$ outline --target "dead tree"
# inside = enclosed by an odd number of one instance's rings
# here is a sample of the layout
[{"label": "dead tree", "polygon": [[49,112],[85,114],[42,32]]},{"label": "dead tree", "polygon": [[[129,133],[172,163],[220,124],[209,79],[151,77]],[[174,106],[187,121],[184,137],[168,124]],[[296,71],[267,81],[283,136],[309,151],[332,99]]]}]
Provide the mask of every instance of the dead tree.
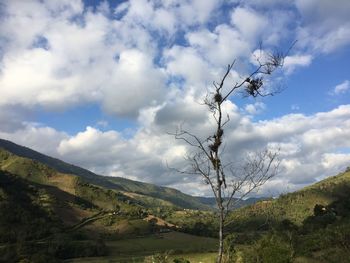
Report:
[{"label": "dead tree", "polygon": [[274,151],[266,149],[256,152],[248,154],[243,164],[239,169],[231,162],[225,163],[223,147],[225,126],[230,120],[229,116],[223,112],[223,103],[229,99],[230,95],[237,92],[243,92],[245,97],[261,97],[273,95],[281,90],[268,91],[264,86],[264,77],[272,74],[277,68],[282,67],[285,54],[277,53],[279,54],[265,54],[264,58],[256,58],[257,66],[252,72],[238,82],[230,84],[228,89],[223,87],[235,63],[229,64],[225,73],[220,82],[213,82],[213,91],[208,93],[204,101],[204,103],[212,114],[215,124],[212,135],[202,140],[199,135],[194,134],[187,130],[180,128],[173,134],[176,139],[185,141],[187,144],[195,149],[193,153],[186,157],[190,168],[180,171],[184,173],[198,175],[204,179],[205,183],[209,185],[215,197],[218,212],[219,228],[219,246],[217,262],[221,263],[223,259],[224,224],[228,213],[236,201],[240,200],[265,183],[277,173],[279,165],[278,156],[278,150]]}]

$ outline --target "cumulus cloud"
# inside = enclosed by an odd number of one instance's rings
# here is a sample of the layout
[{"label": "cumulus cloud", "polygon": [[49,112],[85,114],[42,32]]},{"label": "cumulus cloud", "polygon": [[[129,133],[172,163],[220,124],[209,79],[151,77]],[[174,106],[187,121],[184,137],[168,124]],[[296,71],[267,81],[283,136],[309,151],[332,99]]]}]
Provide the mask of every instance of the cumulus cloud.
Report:
[{"label": "cumulus cloud", "polygon": [[123,21],[133,24],[138,24],[156,31],[164,32],[168,35],[174,33],[175,29],[185,30],[189,27],[207,23],[210,17],[212,17],[216,10],[219,6],[220,0],[209,1],[191,0],[182,1],[174,0],[157,2],[142,0],[140,1],[131,1],[118,5],[115,10],[115,14],[121,17]]},{"label": "cumulus cloud", "polygon": [[177,76],[184,79],[190,85],[197,85],[209,80],[210,76],[210,69],[208,65],[204,59],[200,56],[194,48],[188,47],[187,48],[178,46],[175,46],[170,49],[164,51],[164,57],[166,61],[167,67],[166,69],[168,73],[173,76]]},{"label": "cumulus cloud", "polygon": [[[164,92],[163,77],[160,69],[156,69],[153,64],[152,48],[149,39],[150,35],[140,28],[133,30],[125,24],[110,21],[103,12],[88,10],[82,14],[83,6],[81,2],[66,2],[56,6],[49,2],[40,3],[36,1],[29,1],[23,5],[18,5],[17,1],[5,3],[5,11],[9,15],[2,17],[3,25],[0,35],[6,39],[4,47],[5,52],[2,59],[0,82],[1,90],[3,95],[0,100],[0,105],[20,105],[30,108],[38,106],[49,109],[73,107],[79,104],[100,102],[107,111],[114,114],[137,116],[139,109],[147,105],[157,102]],[[13,34],[9,32],[23,32],[16,29],[24,22],[31,25],[30,29],[23,34]],[[131,93],[136,93],[135,88],[143,87],[131,99]]]},{"label": "cumulus cloud", "polygon": [[[202,178],[190,176],[183,176],[173,172],[166,166],[181,168],[186,165],[184,158],[189,151],[194,151],[188,145],[166,133],[165,130],[174,132],[174,124],[158,120],[157,114],[168,114],[168,110],[162,113],[163,108],[152,109],[156,112],[148,118],[148,128],[142,127],[131,138],[125,138],[115,130],[102,131],[97,128],[88,127],[83,131],[70,135],[48,127],[27,123],[24,128],[11,133],[1,132],[0,136],[70,162],[92,170],[99,174],[118,176],[164,185],[176,187],[191,194],[200,195],[210,195],[210,191],[202,182]],[[248,151],[254,151],[265,147],[273,149],[280,148],[281,170],[279,175],[260,190],[259,195],[275,195],[285,191],[293,190],[343,170],[349,165],[350,155],[346,149],[350,149],[350,105],[344,105],[327,112],[322,112],[307,116],[302,114],[289,114],[272,120],[260,121],[255,122],[243,115],[234,104],[228,103],[224,108],[226,112],[230,112],[231,120],[225,131],[225,152],[227,160],[240,161],[234,157],[241,156]],[[209,135],[213,128],[209,115],[204,111],[197,124],[190,119],[186,120],[191,124],[186,126],[190,131],[204,138]],[[195,105],[192,101],[188,101],[188,105],[183,106]],[[276,185],[284,186],[276,189]],[[194,113],[190,110],[186,114]]]},{"label": "cumulus cloud", "polygon": [[231,23],[240,31],[244,38],[246,38],[250,40],[254,40],[259,39],[259,37],[264,31],[268,24],[268,20],[265,17],[258,13],[253,10],[239,7],[235,9],[234,10],[231,17]]},{"label": "cumulus cloud", "polygon": [[332,52],[339,48],[343,47],[350,43],[350,22],[348,18],[348,12],[350,9],[350,2],[345,0],[337,0],[332,2],[325,0],[318,1],[312,0],[305,1],[303,0],[297,0],[296,5],[303,19],[299,29],[297,39],[300,40],[300,44],[312,47],[310,48],[319,52],[328,53]]},{"label": "cumulus cloud", "polygon": [[[31,0],[21,4],[17,1],[7,1],[3,6],[2,26],[0,32],[2,50],[0,84],[2,95],[0,102],[1,106],[18,105],[29,108],[41,107],[46,110],[64,110],[86,103],[98,103],[110,114],[136,118],[143,108],[160,105],[169,90],[165,88],[166,84],[177,85],[175,79],[185,79],[187,83],[180,88],[204,87],[219,75],[220,68],[234,59],[247,58],[260,40],[269,45],[274,45],[287,38],[292,29],[288,26],[296,15],[278,0],[277,8],[268,12],[262,7],[276,1],[270,1],[263,5],[257,5],[256,1],[251,1],[244,4],[239,1],[228,10],[227,23],[218,18],[224,15],[221,9],[222,1],[165,1],[160,3],[152,1],[132,1],[121,3],[112,11],[106,1],[95,9],[87,8],[82,1],[43,1]],[[299,31],[308,34],[307,40],[315,37],[310,33],[313,26],[321,22],[322,31],[333,32],[336,27],[346,31],[343,25],[346,15],[344,11],[347,4],[343,2],[339,4],[342,8],[330,6],[323,0],[314,15],[311,11],[315,5],[315,1],[302,2],[297,0],[296,5],[304,19]],[[286,70],[291,73],[296,67],[309,65],[312,59],[311,55],[293,55],[286,57]],[[332,14],[340,12],[331,22],[323,17],[329,18],[328,7]],[[180,43],[174,39],[182,35],[186,43]],[[213,26],[208,26],[209,21],[215,21]],[[245,69],[238,67],[238,71]],[[328,41],[332,43],[340,41]]]},{"label": "cumulus cloud", "polygon": [[112,73],[110,85],[102,91],[104,93],[103,100],[104,106],[107,111],[113,113],[120,115],[131,115],[138,116],[139,109],[148,106],[159,104],[165,94],[164,85],[164,75],[162,71],[155,68],[152,62],[152,59],[137,50],[124,50],[121,54],[117,65]]},{"label": "cumulus cloud", "polygon": [[50,127],[44,126],[34,123],[22,123],[22,128],[14,131],[8,132],[2,129],[0,131],[0,138],[9,140],[21,145],[28,147],[40,152],[56,157],[60,156],[58,155],[57,148],[62,140],[68,138],[68,134],[56,130]]},{"label": "cumulus cloud", "polygon": [[[285,72],[290,75],[299,67],[307,67],[320,54],[334,52],[350,43],[348,11],[350,1],[340,0],[331,3],[325,0],[291,1],[276,0],[260,1],[253,0],[224,2],[220,0],[210,1],[193,0],[141,1],[133,0],[121,3],[113,11],[106,1],[95,8],[88,7],[80,0],[49,1],[29,0],[25,1],[5,1],[2,6],[0,36],[0,137],[8,139],[92,170],[101,174],[119,176],[176,187],[193,194],[211,194],[198,178],[171,173],[164,163],[174,167],[184,167],[184,155],[192,150],[184,143],[173,138],[166,132],[174,132],[179,124],[204,139],[211,135],[213,124],[212,116],[201,103],[206,92],[212,88],[212,80],[219,80],[226,65],[237,58],[234,70],[228,77],[228,82],[233,83],[242,79],[255,63],[250,60],[259,40],[267,51],[281,44],[293,42],[294,38],[299,40],[285,59]],[[264,148],[280,148],[282,173],[262,189],[262,194],[279,191],[284,185],[292,190],[336,172],[349,165],[349,153],[338,151],[350,148],[350,105],[340,106],[332,110],[309,115],[301,114],[288,114],[271,120],[255,121],[252,116],[260,113],[266,109],[264,102],[257,102],[238,107],[230,100],[223,105],[231,120],[225,132],[225,151],[229,157],[241,156],[248,151]],[[44,124],[36,124],[28,114],[43,111],[67,110],[84,104],[97,104],[106,114],[137,119],[138,126],[133,134],[126,138],[119,131],[111,130],[102,121],[94,127],[83,127],[80,132],[73,134],[51,128]],[[332,94],[345,94],[350,88],[347,80],[333,88]]]},{"label": "cumulus cloud", "polygon": [[173,159],[173,156],[176,156],[178,152],[184,153],[179,146],[174,147],[171,152],[168,147],[173,144],[168,145],[165,143],[167,135],[165,134],[156,136],[145,130],[141,130],[132,138],[128,140],[123,138],[117,131],[103,131],[88,126],[85,131],[80,132],[75,135],[61,141],[57,149],[58,153],[62,158],[83,166],[99,174],[114,176],[120,176],[165,185],[173,184],[177,177],[166,177],[168,171],[164,162],[165,158]]},{"label": "cumulus cloud", "polygon": [[221,24],[216,27],[213,31],[204,30],[193,32],[186,34],[186,37],[193,48],[203,57],[208,61],[213,64],[217,66],[221,66],[230,63],[235,59],[236,59],[248,56],[252,48],[252,44],[248,40],[244,39],[240,33],[236,29],[229,25],[225,24]]}]

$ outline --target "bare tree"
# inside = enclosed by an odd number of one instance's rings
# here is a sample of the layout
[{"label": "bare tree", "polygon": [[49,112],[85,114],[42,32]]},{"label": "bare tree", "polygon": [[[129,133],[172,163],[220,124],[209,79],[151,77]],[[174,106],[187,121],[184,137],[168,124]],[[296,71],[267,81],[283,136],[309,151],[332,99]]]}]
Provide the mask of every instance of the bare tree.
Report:
[{"label": "bare tree", "polygon": [[241,167],[237,168],[232,161],[225,163],[223,142],[224,138],[224,131],[225,127],[230,120],[229,115],[224,112],[222,105],[233,93],[242,92],[245,97],[261,97],[273,95],[281,90],[268,91],[264,86],[264,77],[273,73],[277,68],[282,67],[285,55],[281,53],[265,54],[256,58],[257,64],[256,68],[249,74],[238,82],[229,85],[229,88],[224,87],[225,82],[228,81],[228,77],[235,63],[229,64],[225,73],[220,82],[213,82],[213,91],[208,93],[204,101],[204,104],[212,114],[215,125],[214,130],[208,138],[201,139],[199,135],[194,134],[187,130],[180,128],[173,134],[176,139],[184,141],[195,150],[186,157],[189,164],[187,169],[179,171],[183,173],[198,175],[204,179],[205,183],[209,185],[215,197],[216,203],[218,209],[219,231],[219,248],[217,262],[221,263],[223,259],[224,224],[228,213],[236,201],[240,200],[259,187],[276,174],[279,166],[278,155],[278,150],[274,151],[266,149],[261,151],[248,154]]}]

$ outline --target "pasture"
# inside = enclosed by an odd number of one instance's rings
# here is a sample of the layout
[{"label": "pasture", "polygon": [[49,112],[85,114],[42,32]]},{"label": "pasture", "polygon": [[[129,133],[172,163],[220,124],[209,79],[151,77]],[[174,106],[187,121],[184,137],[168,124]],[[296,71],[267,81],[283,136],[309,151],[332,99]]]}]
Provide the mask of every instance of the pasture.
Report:
[{"label": "pasture", "polygon": [[67,260],[64,262],[75,263],[89,262],[94,263],[117,263],[144,262],[145,257],[159,253],[170,252],[169,259],[178,258],[185,258],[191,261],[191,263],[199,262],[206,263],[213,262],[216,254],[217,240],[212,238],[196,236],[177,232],[168,232],[170,233],[165,233],[143,237],[124,239],[105,242],[109,250],[109,255],[105,257],[81,258]]}]

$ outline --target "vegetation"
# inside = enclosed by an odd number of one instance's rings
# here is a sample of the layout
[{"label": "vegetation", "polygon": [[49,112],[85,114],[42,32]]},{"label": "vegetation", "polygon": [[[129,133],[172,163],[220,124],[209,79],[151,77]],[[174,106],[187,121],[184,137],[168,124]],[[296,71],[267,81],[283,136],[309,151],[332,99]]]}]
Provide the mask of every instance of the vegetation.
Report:
[{"label": "vegetation", "polygon": [[[215,211],[203,211],[180,208],[167,201],[138,193],[119,191],[92,184],[77,175],[65,174],[35,160],[21,157],[4,150],[0,150],[0,262],[146,262],[150,260],[161,262],[179,263],[214,262],[217,248],[216,240],[218,227]],[[350,170],[345,172],[293,193],[286,194],[276,199],[266,199],[250,206],[231,211],[228,216],[225,235],[223,262],[277,262],[309,263],[322,262],[347,262],[350,257]]]},{"label": "vegetation", "polygon": [[[19,261],[42,262],[58,262],[63,259],[106,255],[109,250],[131,252],[125,246],[130,246],[129,238],[136,238],[142,242],[148,242],[152,247],[147,247],[142,256],[150,255],[155,252],[177,248],[178,252],[202,251],[210,249],[213,245],[213,240],[191,236],[185,234],[169,232],[170,228],[177,229],[170,223],[155,217],[151,220],[146,220],[151,212],[164,218],[181,209],[167,201],[135,193],[125,192],[108,189],[90,183],[80,176],[62,173],[38,161],[18,156],[0,148],[0,210],[2,215],[0,223],[0,252],[1,256],[0,262],[15,262]],[[119,249],[115,247],[113,242],[118,242],[123,247]],[[165,204],[162,208],[159,204]],[[161,237],[166,234],[166,238]]]},{"label": "vegetation", "polygon": [[80,256],[89,256],[104,255],[106,251],[104,243],[96,240],[74,240],[72,236],[64,233],[64,225],[61,219],[54,213],[53,209],[55,202],[54,197],[47,192],[39,187],[35,184],[31,184],[19,177],[7,172],[0,171],[0,188],[1,192],[0,205],[0,262],[15,262],[28,260],[30,262],[54,262],[66,258]]},{"label": "vegetation", "polygon": [[[208,251],[214,251],[216,248],[216,240],[211,238],[200,237],[177,232],[170,232],[156,235],[135,238],[131,238],[112,241],[106,243],[110,250],[108,257],[94,258],[92,262],[142,262],[155,258],[167,257],[167,259],[171,262],[176,258],[191,256],[189,257],[200,257]],[[68,262],[86,262],[85,259],[75,259]]]},{"label": "vegetation", "polygon": [[350,172],[348,171],[327,179],[294,193],[286,194],[275,200],[264,201],[248,207],[242,208],[231,213],[229,218],[236,223],[228,224],[230,234],[227,238],[228,244],[234,243],[240,248],[235,252],[235,256],[239,255],[245,262],[296,262],[303,259],[309,262],[347,262],[350,255],[350,202]]}]

